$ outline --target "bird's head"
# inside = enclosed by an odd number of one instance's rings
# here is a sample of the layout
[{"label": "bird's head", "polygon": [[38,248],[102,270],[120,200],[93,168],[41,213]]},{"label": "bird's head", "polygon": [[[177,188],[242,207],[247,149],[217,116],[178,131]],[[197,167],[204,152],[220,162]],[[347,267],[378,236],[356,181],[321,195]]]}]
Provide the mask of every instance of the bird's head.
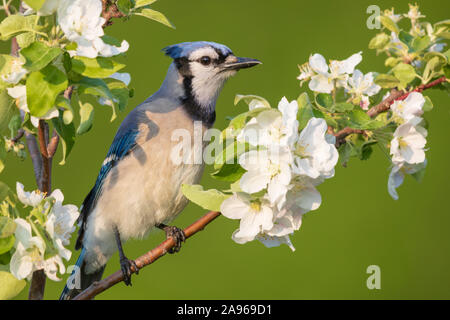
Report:
[{"label": "bird's head", "polygon": [[203,108],[212,108],[223,85],[227,79],[236,74],[238,70],[251,67],[262,63],[255,59],[236,57],[229,48],[224,45],[212,42],[200,41],[198,42],[188,42],[172,45],[163,49],[164,52],[173,59],[179,76],[179,80],[183,83],[186,99],[193,99],[196,104]]}]

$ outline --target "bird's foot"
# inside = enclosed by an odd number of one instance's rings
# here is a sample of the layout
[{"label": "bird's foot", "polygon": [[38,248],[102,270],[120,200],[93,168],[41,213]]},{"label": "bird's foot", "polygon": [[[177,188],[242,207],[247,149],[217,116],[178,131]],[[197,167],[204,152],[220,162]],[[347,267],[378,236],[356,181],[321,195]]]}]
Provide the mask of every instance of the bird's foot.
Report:
[{"label": "bird's foot", "polygon": [[169,226],[163,225],[165,226],[157,226],[159,227],[163,230],[164,230],[166,234],[166,238],[173,238],[175,242],[175,246],[171,248],[168,252],[172,254],[180,251],[182,242],[185,242],[186,238],[185,234],[183,230],[177,227],[173,226]]},{"label": "bird's foot", "polygon": [[124,257],[120,259],[120,262],[121,270],[123,274],[124,280],[123,280],[125,284],[130,286],[132,285],[131,280],[132,271],[131,267],[133,267],[135,271],[136,275],[137,274],[139,273],[139,269],[136,264],[134,260],[130,260],[125,257]]}]

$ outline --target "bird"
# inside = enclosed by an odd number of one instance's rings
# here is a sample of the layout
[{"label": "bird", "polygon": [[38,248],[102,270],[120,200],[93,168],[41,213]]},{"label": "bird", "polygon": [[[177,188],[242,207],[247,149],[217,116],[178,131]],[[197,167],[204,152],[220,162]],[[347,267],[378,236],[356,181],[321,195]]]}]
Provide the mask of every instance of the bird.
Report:
[{"label": "bird", "polygon": [[[189,201],[183,195],[181,189],[182,184],[197,184],[202,176],[204,165],[203,161],[173,161],[171,153],[178,142],[173,140],[172,133],[178,130],[183,130],[193,136],[195,123],[200,123],[203,132],[213,126],[216,116],[215,109],[218,96],[225,82],[240,70],[262,64],[258,59],[238,57],[225,45],[208,41],[196,41],[179,43],[165,47],[162,51],[173,60],[170,65],[160,88],[152,95],[132,110],[125,118],[118,129],[94,185],[84,200],[80,209],[78,238],[74,247],[82,251],[60,297],[61,301],[71,299],[95,282],[100,280],[107,262],[115,252],[119,251],[120,265],[126,285],[131,285],[132,267],[137,273],[138,269],[134,261],[127,258],[121,245],[129,239],[143,239],[155,228],[165,231],[167,238],[173,238],[176,244],[170,253],[178,252],[185,237],[182,229],[168,225],[185,207]],[[189,151],[194,154],[193,145]]]}]

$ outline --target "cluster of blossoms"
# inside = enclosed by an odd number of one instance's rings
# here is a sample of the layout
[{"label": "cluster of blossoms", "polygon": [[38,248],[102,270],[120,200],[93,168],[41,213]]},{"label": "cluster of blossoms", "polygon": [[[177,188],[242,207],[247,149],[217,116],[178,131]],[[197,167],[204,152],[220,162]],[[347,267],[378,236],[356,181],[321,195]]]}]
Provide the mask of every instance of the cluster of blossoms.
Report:
[{"label": "cluster of blossoms", "polygon": [[396,101],[391,105],[392,119],[398,126],[393,134],[393,138],[390,144],[390,153],[392,157],[393,166],[388,181],[388,190],[390,194],[394,199],[398,199],[398,195],[396,190],[403,182],[405,174],[414,174],[425,168],[426,164],[425,150],[427,131],[422,125],[423,121],[421,117],[423,113],[423,107],[425,103],[425,99],[421,93],[415,92],[411,92],[405,100]]},{"label": "cluster of blossoms", "polygon": [[[123,40],[120,47],[108,44],[102,38],[104,35],[103,26],[106,20],[101,16],[102,12],[102,0],[46,0],[44,4],[37,13],[40,16],[53,15],[56,11],[58,24],[67,39],[76,44],[76,49],[68,51],[72,55],[82,56],[90,58],[94,58],[98,56],[109,57],[114,56],[127,51],[129,47],[128,41]],[[25,3],[26,10],[24,15],[36,13]]]},{"label": "cluster of blossoms", "polygon": [[298,78],[301,82],[301,86],[305,81],[309,81],[308,85],[310,90],[315,92],[331,94],[342,87],[350,96],[351,101],[355,104],[359,104],[366,111],[370,104],[369,97],[376,95],[382,88],[374,83],[374,76],[372,72],[364,74],[359,70],[354,68],[362,61],[361,51],[342,61],[332,60],[327,64],[325,59],[322,55],[317,53],[310,56],[309,61],[299,67],[301,73]]},{"label": "cluster of blossoms", "polygon": [[312,117],[308,122],[304,129],[299,132],[299,123],[297,119],[298,106],[296,101],[289,102],[284,97],[278,105],[278,109],[269,108],[254,100],[249,104],[252,111],[259,110],[257,114],[251,118],[237,135],[237,143],[248,143],[250,150],[240,155],[238,161],[240,166],[247,171],[240,177],[238,190],[230,197],[223,201],[221,208],[222,214],[231,219],[240,219],[239,229],[234,232],[232,238],[236,243],[244,243],[257,239],[268,247],[277,246],[284,242],[294,250],[289,235],[300,228],[303,214],[309,211],[317,209],[321,203],[321,196],[315,187],[326,179],[334,176],[334,168],[338,160],[338,153],[334,145],[334,137],[327,134],[326,120]]},{"label": "cluster of blossoms", "polygon": [[[129,47],[128,41],[123,40],[119,46],[112,45],[105,42],[103,26],[106,20],[101,16],[102,12],[102,0],[47,0],[38,12],[34,12],[24,1],[23,5],[26,10],[23,15],[37,14],[39,16],[45,16],[56,14],[57,18],[57,33],[62,31],[60,42],[71,56],[91,58],[102,57],[112,57],[123,53],[127,51]],[[2,80],[6,83],[13,86],[7,88],[8,94],[16,100],[16,104],[21,111],[27,114],[31,114],[27,102],[27,90],[25,85],[20,83],[27,75],[30,71],[24,68],[25,60],[22,56],[12,58],[11,67],[8,74],[2,75]],[[40,117],[30,116],[30,120],[33,126],[37,127],[40,119],[47,120],[58,117],[59,113],[57,108],[53,107]]]},{"label": "cluster of blossoms", "polygon": [[67,261],[71,258],[71,251],[64,247],[69,245],[71,234],[76,230],[74,225],[79,215],[77,207],[73,205],[63,205],[64,196],[59,189],[53,191],[50,196],[46,197],[38,191],[26,192],[22,184],[17,182],[17,196],[20,202],[30,209],[30,214],[25,219],[20,217],[15,219],[16,228],[14,234],[15,238],[15,242],[14,246],[15,250],[10,262],[10,271],[18,280],[25,279],[30,280],[34,271],[43,270],[48,278],[55,281],[60,281],[56,273],[65,274],[65,269],[63,259]]}]

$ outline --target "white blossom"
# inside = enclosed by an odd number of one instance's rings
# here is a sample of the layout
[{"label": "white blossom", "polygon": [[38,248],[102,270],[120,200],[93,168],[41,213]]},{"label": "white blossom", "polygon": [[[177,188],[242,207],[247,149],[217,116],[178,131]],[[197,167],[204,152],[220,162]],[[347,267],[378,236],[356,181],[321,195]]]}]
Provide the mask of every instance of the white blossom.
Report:
[{"label": "white blossom", "polygon": [[236,219],[240,220],[240,225],[238,230],[233,235],[233,240],[238,243],[244,243],[255,239],[256,236],[263,231],[272,229],[273,225],[273,212],[271,208],[268,204],[258,200],[253,201],[249,196],[243,193],[236,193],[222,202],[221,211],[224,216],[231,219]]},{"label": "white blossom", "polygon": [[302,131],[296,144],[294,160],[292,165],[294,173],[307,176],[314,179],[321,177],[326,178],[331,178],[334,174],[334,168],[338,160],[338,153],[334,143],[329,143],[332,141],[327,141],[326,130],[327,132],[327,125],[325,119],[311,118],[308,122],[306,126]]},{"label": "white blossom", "polygon": [[312,91],[324,93],[331,93],[335,86],[340,87],[344,86],[349,74],[352,74],[356,65],[360,63],[362,59],[361,51],[342,61],[332,60],[328,66],[324,57],[317,53],[311,56],[309,60],[309,67],[318,74],[311,77],[311,81],[309,83],[309,87]]},{"label": "white blossom", "polygon": [[425,168],[427,163],[426,158],[425,161],[421,163],[417,164],[412,164],[404,163],[394,164],[389,175],[388,184],[388,191],[391,196],[394,200],[398,200],[398,194],[396,189],[403,184],[404,178],[406,174],[413,174]]},{"label": "white blossom", "polygon": [[[11,88],[7,88],[7,92],[12,98],[16,99],[16,104],[19,109],[26,113],[30,113],[27,103],[26,85],[18,85]],[[48,119],[54,118],[59,116],[59,112],[57,108],[53,106],[43,117],[35,117],[30,114],[30,120],[34,127],[38,127],[39,123],[39,119],[50,120]]]},{"label": "white blossom", "polygon": [[419,118],[423,113],[423,106],[425,102],[425,99],[421,93],[415,92],[411,92],[406,99],[402,100],[398,100],[394,101],[390,108],[393,112],[394,116],[400,118],[404,122],[410,122],[416,124],[420,122]]},{"label": "white blossom", "polygon": [[346,91],[353,96],[352,97],[357,99],[363,102],[362,108],[366,110],[368,109],[369,101],[368,97],[372,96],[376,94],[381,90],[380,86],[374,83],[374,77],[372,71],[364,75],[359,69],[355,69],[351,78],[350,76],[346,85]]},{"label": "white blossom", "polygon": [[58,9],[58,23],[63,31],[68,40],[75,42],[77,46],[76,50],[70,54],[94,58],[98,56],[110,57],[124,52],[128,50],[129,44],[124,40],[119,48],[105,43],[101,37],[105,34],[102,27],[106,20],[101,17],[102,9],[102,2],[99,0],[62,0]]},{"label": "white blossom", "polygon": [[10,261],[10,271],[19,280],[27,278],[26,279],[30,280],[33,272],[37,270],[44,270],[45,274],[52,280],[57,281],[62,280],[57,277],[56,273],[59,269],[60,274],[65,273],[65,267],[60,257],[58,256],[54,256],[48,259],[44,259],[45,247],[44,241],[39,236],[32,236],[31,226],[28,222],[20,218],[15,219],[16,226],[15,234],[16,240],[15,247],[16,249]]},{"label": "white blossom", "polygon": [[298,123],[297,119],[298,105],[295,100],[289,103],[287,99],[284,96],[278,104],[278,110],[269,108],[266,110],[261,112],[254,118],[249,121],[241,132],[237,137],[238,141],[247,142],[255,146],[260,145],[268,147],[287,146],[292,146],[298,135]]},{"label": "white blossom", "polygon": [[16,84],[21,80],[25,77],[24,76],[29,72],[24,68],[23,67],[24,63],[25,63],[23,58],[17,57],[13,57],[11,61],[11,66],[10,73],[6,75],[2,75],[1,77],[3,81],[12,84]]},{"label": "white blossom", "polygon": [[405,162],[411,164],[416,164],[421,163],[425,161],[425,152],[424,148],[426,143],[425,135],[426,137],[426,130],[423,128],[418,126],[416,127],[411,123],[405,123],[396,128],[394,133],[394,137],[391,142],[390,153],[392,156],[392,161],[395,163],[400,163]]},{"label": "white blossom", "polygon": [[406,17],[410,19],[412,23],[414,23],[420,18],[424,18],[425,16],[421,14],[421,13],[419,10],[419,6],[417,5],[413,5],[409,4],[409,9],[408,13],[404,15]]},{"label": "white blossom", "polygon": [[240,178],[240,186],[243,191],[250,194],[255,193],[267,188],[267,196],[271,204],[276,204],[279,208],[283,205],[291,178],[291,173],[290,164],[293,160],[289,149],[285,148],[270,148],[272,149],[252,150],[244,154],[239,157],[239,163],[247,172]]}]

